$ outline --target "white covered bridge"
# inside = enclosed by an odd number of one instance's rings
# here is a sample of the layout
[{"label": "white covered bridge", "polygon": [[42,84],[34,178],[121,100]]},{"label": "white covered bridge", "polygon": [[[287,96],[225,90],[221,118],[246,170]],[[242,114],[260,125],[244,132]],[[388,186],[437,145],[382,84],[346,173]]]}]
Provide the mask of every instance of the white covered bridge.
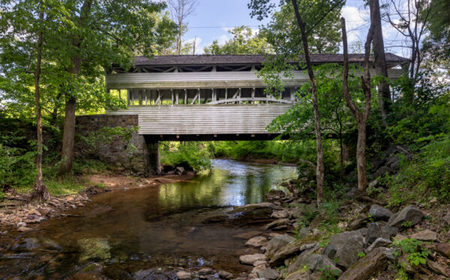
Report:
[{"label": "white covered bridge", "polygon": [[[285,112],[297,101],[295,93],[301,85],[310,81],[305,70],[299,69],[293,72],[290,78],[283,78],[285,88],[278,98],[265,94],[264,90],[266,86],[263,80],[256,74],[263,66],[264,56],[258,55],[190,55],[186,56],[159,56],[152,58],[136,57],[133,67],[127,71],[119,67],[113,67],[106,78],[107,89],[118,92],[121,98],[126,98],[128,107],[126,110],[108,111],[106,115],[137,115],[140,136],[144,137],[149,153],[147,157],[149,169],[158,172],[159,164],[158,141],[233,140],[267,140],[275,138],[278,134],[267,131],[267,127],[275,117]],[[386,54],[390,78],[396,78],[402,73],[401,67],[407,60],[392,54]],[[313,65],[328,63],[342,63],[343,58],[340,54],[326,55],[312,55]],[[351,63],[362,64],[364,55],[354,54],[349,57]]]}]

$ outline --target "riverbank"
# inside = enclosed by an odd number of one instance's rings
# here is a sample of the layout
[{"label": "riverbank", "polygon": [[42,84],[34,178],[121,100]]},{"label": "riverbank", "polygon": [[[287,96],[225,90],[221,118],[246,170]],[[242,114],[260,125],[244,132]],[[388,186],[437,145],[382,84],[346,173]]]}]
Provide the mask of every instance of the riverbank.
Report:
[{"label": "riverbank", "polygon": [[28,193],[9,192],[0,203],[0,232],[13,229],[22,232],[26,232],[30,231],[39,224],[46,220],[62,216],[67,216],[66,211],[78,208],[83,207],[89,202],[91,197],[100,193],[113,191],[119,191],[142,188],[155,187],[165,184],[188,181],[196,176],[192,174],[178,175],[169,175],[153,176],[146,178],[122,175],[109,172],[74,177],[78,184],[74,187],[63,191],[64,194],[57,195],[53,195],[51,199],[42,203],[36,202],[28,202]]}]

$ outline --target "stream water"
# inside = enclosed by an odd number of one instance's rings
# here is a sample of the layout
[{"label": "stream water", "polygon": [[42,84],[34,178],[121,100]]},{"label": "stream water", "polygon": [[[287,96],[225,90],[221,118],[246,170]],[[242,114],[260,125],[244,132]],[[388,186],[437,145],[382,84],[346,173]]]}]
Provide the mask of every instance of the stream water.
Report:
[{"label": "stream water", "polygon": [[[99,247],[100,253],[94,252],[103,261],[97,261],[103,265],[102,275],[114,279],[123,279],[141,270],[151,269],[162,270],[180,267],[187,269],[206,267],[237,273],[250,270],[238,262],[238,255],[256,252],[244,246],[245,240],[236,236],[258,228],[250,226],[234,226],[219,224],[207,224],[201,223],[205,218],[214,214],[220,214],[232,207],[261,202],[268,191],[276,186],[281,180],[297,176],[295,167],[289,166],[238,162],[231,160],[218,159],[213,161],[213,169],[209,174],[198,176],[190,181],[152,187],[105,193],[93,197],[91,202],[84,207],[70,211],[71,216],[55,219],[42,223],[36,231],[18,236],[22,240],[26,239],[31,243],[0,256],[0,279],[62,279],[75,277],[80,270],[86,270],[91,261],[81,261],[86,250]],[[87,269],[96,269],[92,265]],[[80,246],[88,247],[80,250]]]}]

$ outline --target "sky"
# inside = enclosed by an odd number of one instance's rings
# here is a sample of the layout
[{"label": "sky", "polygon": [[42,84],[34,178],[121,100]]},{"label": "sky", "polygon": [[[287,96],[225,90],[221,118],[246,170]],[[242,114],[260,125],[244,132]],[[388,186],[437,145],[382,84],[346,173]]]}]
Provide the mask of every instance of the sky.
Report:
[{"label": "sky", "polygon": [[[187,41],[191,41],[196,40],[196,54],[202,54],[204,48],[217,39],[220,45],[232,36],[227,31],[234,27],[245,25],[257,30],[261,23],[267,23],[268,19],[262,22],[250,17],[250,11],[247,6],[249,0],[197,0],[197,5],[195,11],[187,18],[188,26],[188,30],[183,39]],[[342,15],[346,18],[349,44],[352,51],[352,45],[356,46],[358,41],[364,43],[369,23],[368,22],[369,12],[364,5],[362,0],[347,0],[347,4],[342,11]],[[407,50],[403,46],[404,44],[403,39],[397,31],[387,23],[383,23],[383,31],[385,38],[386,51],[407,57]]]}]

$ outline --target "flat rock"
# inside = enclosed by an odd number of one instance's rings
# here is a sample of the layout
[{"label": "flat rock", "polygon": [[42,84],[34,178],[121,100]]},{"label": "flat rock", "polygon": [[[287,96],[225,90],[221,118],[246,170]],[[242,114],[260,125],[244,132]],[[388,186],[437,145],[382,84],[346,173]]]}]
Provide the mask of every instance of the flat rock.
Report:
[{"label": "flat rock", "polygon": [[256,261],[262,261],[266,260],[266,256],[263,254],[254,254],[250,255],[243,255],[239,257],[239,261],[243,264],[249,265],[253,265]]},{"label": "flat rock", "polygon": [[288,266],[288,273],[292,273],[299,270],[304,269],[302,268],[307,267],[311,273],[326,270],[330,271],[330,273],[334,273],[335,276],[338,276],[342,274],[342,271],[338,268],[335,265],[327,256],[306,251],[301,254],[300,255],[295,262]]},{"label": "flat rock", "polygon": [[387,258],[385,253],[387,249],[380,247],[375,249],[367,255],[360,259],[344,272],[339,279],[342,280],[364,280],[371,279],[369,278],[377,272],[384,270],[387,264]]},{"label": "flat rock", "polygon": [[448,277],[450,273],[450,269],[446,266],[444,266],[439,263],[429,260],[427,260],[427,265],[430,269],[438,274],[440,274]]},{"label": "flat rock", "polygon": [[307,271],[299,271],[292,273],[288,275],[285,279],[286,280],[310,280],[310,273]]},{"label": "flat rock", "polygon": [[398,212],[391,216],[390,220],[389,218],[388,226],[399,227],[407,228],[415,225],[420,222],[423,218],[424,214],[418,207],[413,205],[409,205],[404,208]]},{"label": "flat rock", "polygon": [[263,246],[267,244],[267,238],[263,236],[257,236],[248,240],[245,244],[245,245],[254,247],[258,248]]},{"label": "flat rock", "polygon": [[234,238],[245,239],[249,239],[256,236],[260,235],[263,232],[259,231],[250,231],[248,232],[241,233],[239,234],[233,235]]},{"label": "flat rock", "polygon": [[269,268],[265,268],[265,269],[257,271],[257,276],[262,279],[273,280],[278,279],[280,275],[279,274],[276,270]]},{"label": "flat rock", "polygon": [[221,270],[221,271],[218,272],[219,277],[221,277],[223,279],[231,279],[233,278],[233,274],[229,272]]},{"label": "flat rock", "polygon": [[86,238],[78,240],[78,244],[80,248],[81,253],[80,254],[80,262],[88,260],[105,260],[111,258],[110,250],[110,246],[107,240],[103,238]]},{"label": "flat rock", "polygon": [[364,251],[364,237],[360,231],[349,231],[336,234],[331,237],[330,241],[324,250],[324,254],[328,256],[331,259],[337,259],[337,265],[347,268],[349,267],[359,259],[358,253]]},{"label": "flat rock", "polygon": [[284,260],[285,260],[296,255],[297,255],[306,250],[314,250],[318,248],[319,244],[318,243],[311,240],[305,239],[307,240],[304,239],[300,240],[289,243],[276,252],[275,253],[270,259],[270,264],[274,266],[278,266],[283,264]]},{"label": "flat rock", "polygon": [[265,226],[265,230],[266,230],[279,227],[282,226],[290,225],[289,219],[279,219],[270,223]]},{"label": "flat rock", "polygon": [[269,257],[275,254],[275,252],[282,248],[283,247],[287,244],[291,242],[295,241],[295,238],[287,234],[282,234],[284,235],[277,235],[272,238],[268,243],[266,247],[266,250],[267,254]]},{"label": "flat rock", "polygon": [[184,271],[178,271],[176,274],[177,278],[181,280],[184,280],[191,279],[191,277],[192,277],[190,272]]},{"label": "flat rock", "polygon": [[414,238],[418,240],[427,241],[435,241],[439,238],[438,237],[437,233],[427,229],[424,230],[411,235],[411,238]]},{"label": "flat rock", "polygon": [[272,219],[273,218],[278,219],[284,219],[289,217],[290,215],[288,211],[284,209],[285,210],[275,211],[271,214]]},{"label": "flat rock", "polygon": [[367,254],[368,253],[372,251],[376,248],[381,247],[388,247],[392,242],[391,240],[380,237],[381,238],[377,238],[366,250]]},{"label": "flat rock", "polygon": [[21,232],[27,232],[32,231],[32,229],[28,227],[24,226],[22,226],[18,228],[18,231]]},{"label": "flat rock", "polygon": [[375,204],[372,204],[369,210],[369,215],[374,218],[375,221],[382,220],[389,220],[389,219],[393,214],[391,211],[379,205]]},{"label": "flat rock", "polygon": [[446,242],[448,243],[441,243],[436,245],[434,249],[441,254],[446,257],[450,258],[450,243]]}]

